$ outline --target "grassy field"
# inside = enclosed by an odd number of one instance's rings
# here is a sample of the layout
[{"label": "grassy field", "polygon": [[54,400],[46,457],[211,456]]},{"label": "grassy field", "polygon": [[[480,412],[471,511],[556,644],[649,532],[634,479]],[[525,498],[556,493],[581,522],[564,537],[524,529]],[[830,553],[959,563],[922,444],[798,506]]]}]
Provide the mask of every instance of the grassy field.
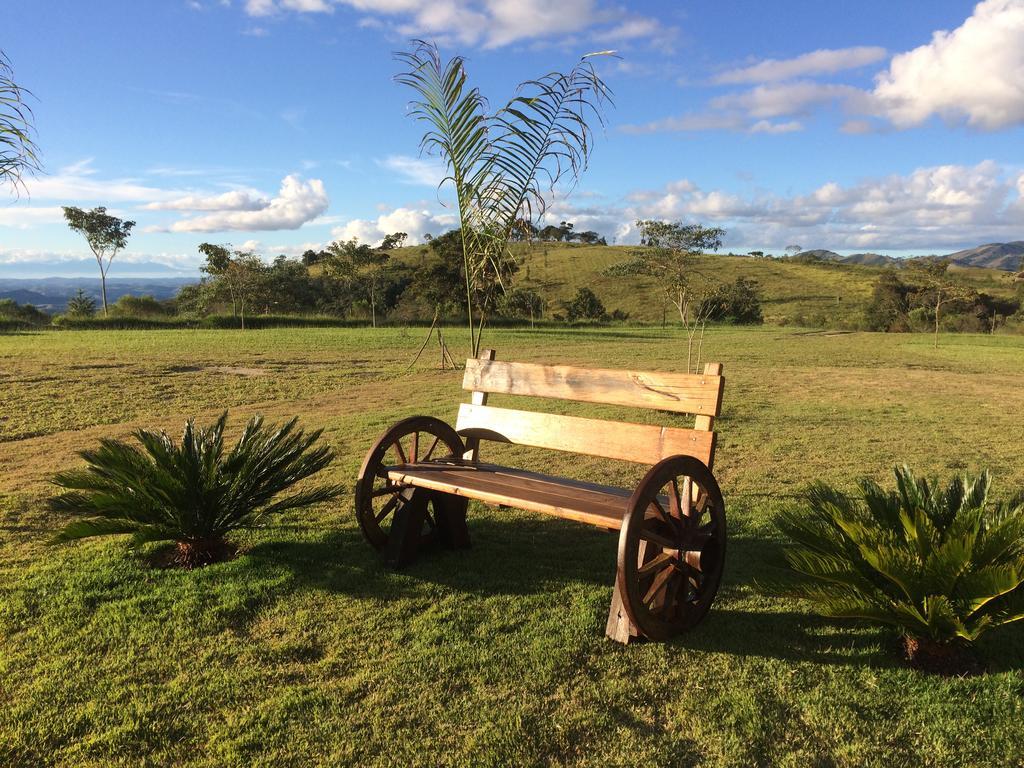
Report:
[{"label": "grassy field", "polygon": [[[240,537],[241,557],[198,571],[152,570],[120,540],[102,540],[52,548],[43,543],[63,521],[45,509],[50,474],[77,463],[74,451],[143,425],[178,431],[188,415],[208,420],[230,407],[235,427],[254,412],[322,427],[338,454],[330,479],[351,484],[366,448],[393,420],[420,412],[451,419],[461,396],[458,372],[407,368],[424,331],[329,329],[251,331],[53,332],[0,336],[0,766],[424,765],[1020,765],[1024,730],[1024,627],[996,630],[979,647],[990,674],[972,679],[935,679],[902,667],[889,634],[856,623],[819,620],[798,602],[765,598],[756,584],[779,555],[772,519],[811,480],[823,478],[848,488],[863,473],[886,481],[891,464],[903,461],[926,473],[992,468],[1000,495],[1024,486],[1021,416],[1024,411],[1024,336],[943,335],[937,350],[927,335],[880,335],[767,328],[710,330],[705,355],[724,363],[727,382],[716,470],[730,515],[730,549],[720,599],[703,625],[673,643],[617,646],[602,637],[614,572],[615,536],[572,523],[510,510],[470,507],[471,551],[431,554],[400,574],[384,571],[354,524],[351,498],[279,519],[270,529]],[[487,339],[502,359],[680,370],[685,368],[685,340],[678,332],[649,329],[493,331]],[[528,453],[524,465],[628,487],[642,469],[598,460]],[[654,421],[677,417],[560,403],[553,410]],[[458,355],[466,340],[453,330],[450,340]]]},{"label": "grassy field", "polygon": [[[765,320],[771,324],[789,324],[855,328],[862,327],[864,310],[870,298],[873,285],[884,268],[830,263],[812,264],[712,254],[700,258],[695,267],[721,282],[731,282],[740,276],[758,281],[762,297]],[[592,246],[539,242],[516,247],[520,268],[516,281],[516,287],[529,287],[539,292],[548,302],[548,315],[559,310],[560,302],[570,300],[579,287],[587,286],[595,291],[610,312],[617,308],[626,311],[634,321],[660,322],[666,314],[671,323],[675,309],[666,303],[656,283],[644,277],[611,277],[601,274],[608,266],[630,259],[631,248],[624,246]],[[1019,286],[1012,273],[986,269],[954,267],[953,272],[965,283],[982,292],[1005,298],[1012,297]],[[421,258],[424,246],[403,248],[395,254],[403,260],[414,264]]]}]

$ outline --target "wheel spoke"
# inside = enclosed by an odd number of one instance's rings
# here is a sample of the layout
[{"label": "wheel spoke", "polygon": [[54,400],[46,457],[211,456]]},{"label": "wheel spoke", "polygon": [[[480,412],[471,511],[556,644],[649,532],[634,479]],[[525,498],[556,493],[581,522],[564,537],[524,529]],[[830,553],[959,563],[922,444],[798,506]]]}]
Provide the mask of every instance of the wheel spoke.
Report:
[{"label": "wheel spoke", "polygon": [[638,568],[638,575],[645,576],[651,573],[672,560],[674,555],[662,552]]},{"label": "wheel spoke", "polygon": [[665,586],[671,576],[675,571],[674,567],[668,566],[659,572],[654,578],[649,589],[642,599],[642,603],[646,604],[650,603]]},{"label": "wheel spoke", "polygon": [[677,549],[677,544],[670,539],[668,537],[645,528],[640,531],[640,537],[645,540],[658,545],[665,549]]},{"label": "wheel spoke", "polygon": [[685,517],[690,518],[693,516],[693,484],[692,479],[688,477],[684,479],[682,496],[684,501],[683,506],[683,513]]},{"label": "wheel spoke", "polygon": [[677,519],[681,518],[684,514],[681,505],[679,487],[678,489],[677,479],[673,477],[669,484],[670,491],[669,498],[671,515]]},{"label": "wheel spoke", "polygon": [[375,498],[386,495],[398,493],[413,486],[406,484],[400,484],[390,485],[390,484],[371,492],[371,498]]},{"label": "wheel spoke", "polygon": [[400,495],[395,495],[383,506],[380,512],[375,515],[375,520],[378,524],[393,511],[397,508],[401,497]]},{"label": "wheel spoke", "polygon": [[411,454],[412,458],[412,463],[416,465],[418,458],[419,432],[417,431],[413,433]]},{"label": "wheel spoke", "polygon": [[408,463],[406,455],[402,447],[401,442],[401,436],[395,440],[394,444],[393,444],[400,458],[403,465]]},{"label": "wheel spoke", "polygon": [[433,441],[424,456],[423,459],[424,462],[429,461],[431,458],[434,450],[437,446],[440,441],[440,437],[435,436]]},{"label": "wheel spoke", "polygon": [[670,516],[664,509],[656,498],[651,501],[649,508],[653,507],[658,515],[664,522],[670,525],[674,525]]},{"label": "wheel spoke", "polygon": [[678,595],[681,584],[685,581],[685,577],[677,572],[673,576],[670,580],[665,595],[665,608],[669,619],[673,619],[679,610]]}]

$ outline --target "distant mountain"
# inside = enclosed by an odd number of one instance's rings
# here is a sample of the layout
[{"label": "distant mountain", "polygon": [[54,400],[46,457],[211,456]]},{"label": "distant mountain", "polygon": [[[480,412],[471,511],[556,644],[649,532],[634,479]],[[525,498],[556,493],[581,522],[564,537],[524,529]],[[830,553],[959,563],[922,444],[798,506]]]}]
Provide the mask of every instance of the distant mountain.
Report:
[{"label": "distant mountain", "polygon": [[901,263],[901,260],[882,254],[869,252],[867,253],[859,253],[840,258],[841,263],[852,264],[871,266],[882,266],[897,265]]},{"label": "distant mountain", "polygon": [[824,249],[814,249],[805,251],[795,254],[792,258],[795,260],[819,260],[842,261],[843,257],[839,253]]},{"label": "distant mountain", "polygon": [[[98,274],[97,265],[94,258],[82,259],[31,261],[22,262],[14,261],[0,261],[0,280],[20,278],[34,279],[57,275],[75,278],[91,278]],[[120,279],[130,279],[154,277],[188,277],[198,279],[198,265],[186,268],[176,268],[166,264],[155,262],[115,262],[113,266],[113,274],[118,275]]]},{"label": "distant mountain", "polygon": [[[49,313],[63,312],[68,302],[80,289],[100,303],[101,287],[99,278],[49,278],[25,279],[0,277],[0,299],[9,298],[21,304],[31,304]],[[183,285],[199,282],[195,277],[146,277],[140,278],[111,278],[107,280],[108,301],[112,303],[127,293],[136,296],[151,295],[160,300],[172,298]]]},{"label": "distant mountain", "polygon": [[1024,269],[1024,241],[1015,241],[1007,243],[994,243],[956,252],[945,256],[958,265],[996,269],[1016,272]]}]

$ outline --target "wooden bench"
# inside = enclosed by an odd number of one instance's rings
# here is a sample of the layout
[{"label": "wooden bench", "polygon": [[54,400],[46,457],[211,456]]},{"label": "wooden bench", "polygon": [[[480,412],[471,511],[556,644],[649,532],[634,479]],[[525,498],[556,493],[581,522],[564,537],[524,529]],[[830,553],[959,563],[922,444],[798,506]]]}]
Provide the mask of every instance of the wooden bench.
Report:
[{"label": "wooden bench", "polygon": [[[714,419],[719,415],[724,384],[720,364],[709,363],[701,374],[647,372],[499,362],[488,349],[479,358],[467,360],[463,388],[472,392],[470,403],[461,404],[455,429],[438,419],[424,415],[396,423],[370,449],[360,471],[355,494],[357,518],[366,537],[393,568],[408,564],[426,542],[436,541],[453,548],[469,546],[466,512],[469,499],[544,513],[619,532],[616,582],[606,631],[610,638],[624,643],[638,637],[664,640],[696,624],[707,613],[718,589],[724,563],[726,532],[724,501],[712,471],[715,447]],[[651,467],[635,489],[624,489],[481,462],[480,442],[493,441],[640,463]],[[695,414],[693,428],[626,423],[489,406],[488,394],[531,396],[654,409],[679,414]]]}]

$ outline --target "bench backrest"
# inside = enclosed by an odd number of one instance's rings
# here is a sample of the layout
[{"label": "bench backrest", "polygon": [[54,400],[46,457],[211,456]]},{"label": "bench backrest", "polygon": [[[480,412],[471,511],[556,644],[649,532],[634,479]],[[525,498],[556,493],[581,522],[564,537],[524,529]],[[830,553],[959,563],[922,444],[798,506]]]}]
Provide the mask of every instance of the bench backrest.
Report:
[{"label": "bench backrest", "polygon": [[[477,458],[480,439],[490,440],[650,464],[677,453],[694,456],[712,467],[715,446],[714,419],[719,415],[724,385],[720,364],[710,362],[701,374],[650,372],[500,362],[495,360],[493,350],[485,350],[478,359],[468,359],[462,388],[472,392],[471,402],[460,407],[456,430],[468,431],[467,458]],[[696,415],[693,429],[618,422],[547,413],[498,408],[486,405],[489,393],[539,397],[646,408]]]}]

